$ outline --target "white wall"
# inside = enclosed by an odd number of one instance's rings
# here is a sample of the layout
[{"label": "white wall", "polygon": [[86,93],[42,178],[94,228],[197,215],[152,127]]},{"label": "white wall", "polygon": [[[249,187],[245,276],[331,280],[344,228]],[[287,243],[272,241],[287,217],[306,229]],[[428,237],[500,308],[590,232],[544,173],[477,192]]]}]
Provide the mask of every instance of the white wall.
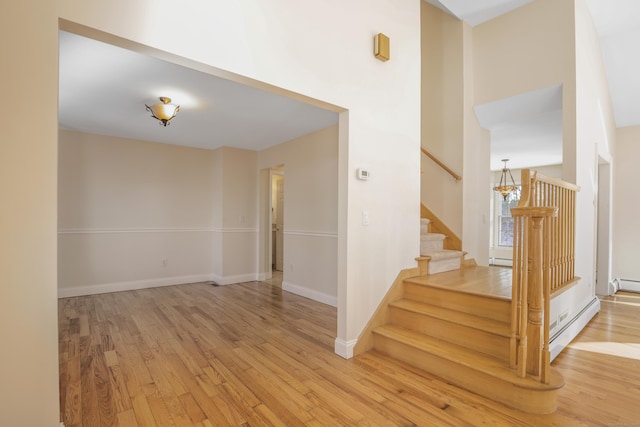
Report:
[{"label": "white wall", "polygon": [[56,278],[57,95],[57,29],[56,2],[46,1],[4,3],[0,21],[0,47],[3,57],[1,115],[6,119],[0,131],[0,191],[3,207],[0,211],[0,339],[2,345],[2,362],[0,366],[0,417],[2,425],[20,427],[59,427],[58,388],[58,356]]},{"label": "white wall", "polygon": [[210,280],[212,272],[214,219],[212,192],[214,187],[213,152],[206,150],[62,130],[59,134],[58,237],[58,283],[60,296],[70,296]]},{"label": "white wall", "polygon": [[611,160],[615,146],[615,124],[610,99],[610,95],[598,36],[585,0],[577,0],[575,4],[576,28],[576,125],[576,182],[581,188],[576,201],[576,227],[578,231],[576,239],[576,275],[581,277],[586,288],[581,296],[573,298],[585,301],[595,294],[596,277],[597,215],[598,156]]},{"label": "white wall", "polygon": [[338,126],[333,126],[259,152],[257,169],[264,169],[284,164],[285,184],[284,229],[284,256],[283,289],[335,306],[337,302],[337,288],[338,188]]},{"label": "white wall", "polygon": [[[312,3],[287,0],[196,1],[186,4],[161,0],[151,4],[143,2],[118,1],[79,5],[75,0],[61,0],[57,9],[63,19],[129,40],[128,45],[138,43],[161,50],[155,54],[180,62],[191,60],[199,62],[205,71],[245,81],[239,76],[247,77],[333,104],[349,110],[348,117],[342,113],[340,120],[339,220],[338,244],[340,254],[338,272],[338,336],[335,347],[340,354],[349,356],[355,340],[400,270],[414,265],[419,246],[420,28],[420,0],[356,0],[348,2],[333,0]],[[391,60],[383,63],[374,58],[372,51],[373,35],[383,31],[391,39]],[[374,178],[364,183],[355,178],[356,168],[365,166],[372,170]],[[362,210],[370,211],[370,226],[362,227]],[[98,38],[105,35],[75,27],[76,32],[88,31]]]},{"label": "white wall", "polygon": [[640,229],[640,222],[637,215],[640,211],[640,197],[638,197],[638,182],[637,178],[638,164],[640,157],[640,126],[618,128],[616,142],[616,153],[613,177],[613,249],[613,277],[625,280],[640,281]]}]

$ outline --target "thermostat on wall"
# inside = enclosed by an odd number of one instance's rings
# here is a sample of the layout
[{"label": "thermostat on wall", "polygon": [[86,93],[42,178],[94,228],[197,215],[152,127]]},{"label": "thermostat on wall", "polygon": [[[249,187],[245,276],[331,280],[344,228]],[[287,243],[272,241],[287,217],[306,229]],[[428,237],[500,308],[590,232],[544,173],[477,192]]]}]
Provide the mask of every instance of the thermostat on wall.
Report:
[{"label": "thermostat on wall", "polygon": [[361,180],[368,180],[370,176],[370,171],[366,170],[367,169],[358,168],[357,171],[357,178]]}]

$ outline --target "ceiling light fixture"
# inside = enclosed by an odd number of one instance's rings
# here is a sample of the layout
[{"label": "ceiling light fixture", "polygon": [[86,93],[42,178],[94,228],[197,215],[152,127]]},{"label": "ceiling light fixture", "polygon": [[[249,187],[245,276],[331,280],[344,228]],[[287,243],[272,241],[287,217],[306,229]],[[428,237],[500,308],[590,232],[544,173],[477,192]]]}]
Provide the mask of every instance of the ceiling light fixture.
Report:
[{"label": "ceiling light fixture", "polygon": [[[504,167],[503,167],[499,186],[494,186],[493,190],[500,193],[505,201],[510,193],[516,191],[518,187],[516,185],[510,170],[507,168],[506,164],[510,159],[503,159],[500,161],[504,162]],[[507,173],[511,181],[511,184],[508,184]]]},{"label": "ceiling light fixture", "polygon": [[165,97],[159,97],[161,103],[158,103],[151,106],[145,104],[147,110],[151,113],[153,117],[159,120],[160,124],[166,127],[171,119],[176,115],[180,108],[180,106],[171,103],[171,98]]}]

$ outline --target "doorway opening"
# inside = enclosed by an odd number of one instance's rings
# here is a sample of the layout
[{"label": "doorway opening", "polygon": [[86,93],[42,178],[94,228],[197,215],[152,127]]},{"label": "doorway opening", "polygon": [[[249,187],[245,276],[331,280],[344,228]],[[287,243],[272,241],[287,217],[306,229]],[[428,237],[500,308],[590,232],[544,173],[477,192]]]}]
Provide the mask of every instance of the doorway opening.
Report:
[{"label": "doorway opening", "polygon": [[273,285],[281,287],[282,285],[284,270],[284,238],[285,202],[285,182],[284,165],[280,165],[270,169],[271,193],[270,203],[271,217],[271,278],[269,282]]},{"label": "doorway opening", "polygon": [[597,240],[596,251],[596,293],[599,295],[611,295],[615,293],[615,289],[611,283],[611,266],[612,264],[611,253],[611,171],[610,164],[600,157],[598,158],[597,178],[597,218],[596,222],[597,232],[596,236]]}]

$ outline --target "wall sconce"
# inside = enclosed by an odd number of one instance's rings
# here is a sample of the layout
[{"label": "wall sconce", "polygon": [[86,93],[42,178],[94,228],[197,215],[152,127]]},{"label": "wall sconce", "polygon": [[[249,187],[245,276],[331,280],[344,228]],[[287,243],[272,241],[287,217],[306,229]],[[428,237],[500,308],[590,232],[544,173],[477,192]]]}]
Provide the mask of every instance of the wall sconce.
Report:
[{"label": "wall sconce", "polygon": [[[510,159],[501,159],[504,163],[504,167],[503,167],[499,186],[494,186],[493,190],[500,193],[505,201],[510,193],[516,191],[517,187],[512,176],[511,171],[507,168],[506,164]],[[511,184],[508,183],[507,173],[511,181]]]},{"label": "wall sconce", "polygon": [[385,35],[379,32],[374,38],[374,56],[378,59],[384,62],[390,59],[390,42],[389,38]]},{"label": "wall sconce", "polygon": [[171,103],[171,98],[165,97],[160,97],[161,104],[160,102],[151,106],[145,104],[147,110],[151,113],[153,117],[159,120],[160,124],[166,127],[171,119],[176,115],[180,108],[179,106]]}]

